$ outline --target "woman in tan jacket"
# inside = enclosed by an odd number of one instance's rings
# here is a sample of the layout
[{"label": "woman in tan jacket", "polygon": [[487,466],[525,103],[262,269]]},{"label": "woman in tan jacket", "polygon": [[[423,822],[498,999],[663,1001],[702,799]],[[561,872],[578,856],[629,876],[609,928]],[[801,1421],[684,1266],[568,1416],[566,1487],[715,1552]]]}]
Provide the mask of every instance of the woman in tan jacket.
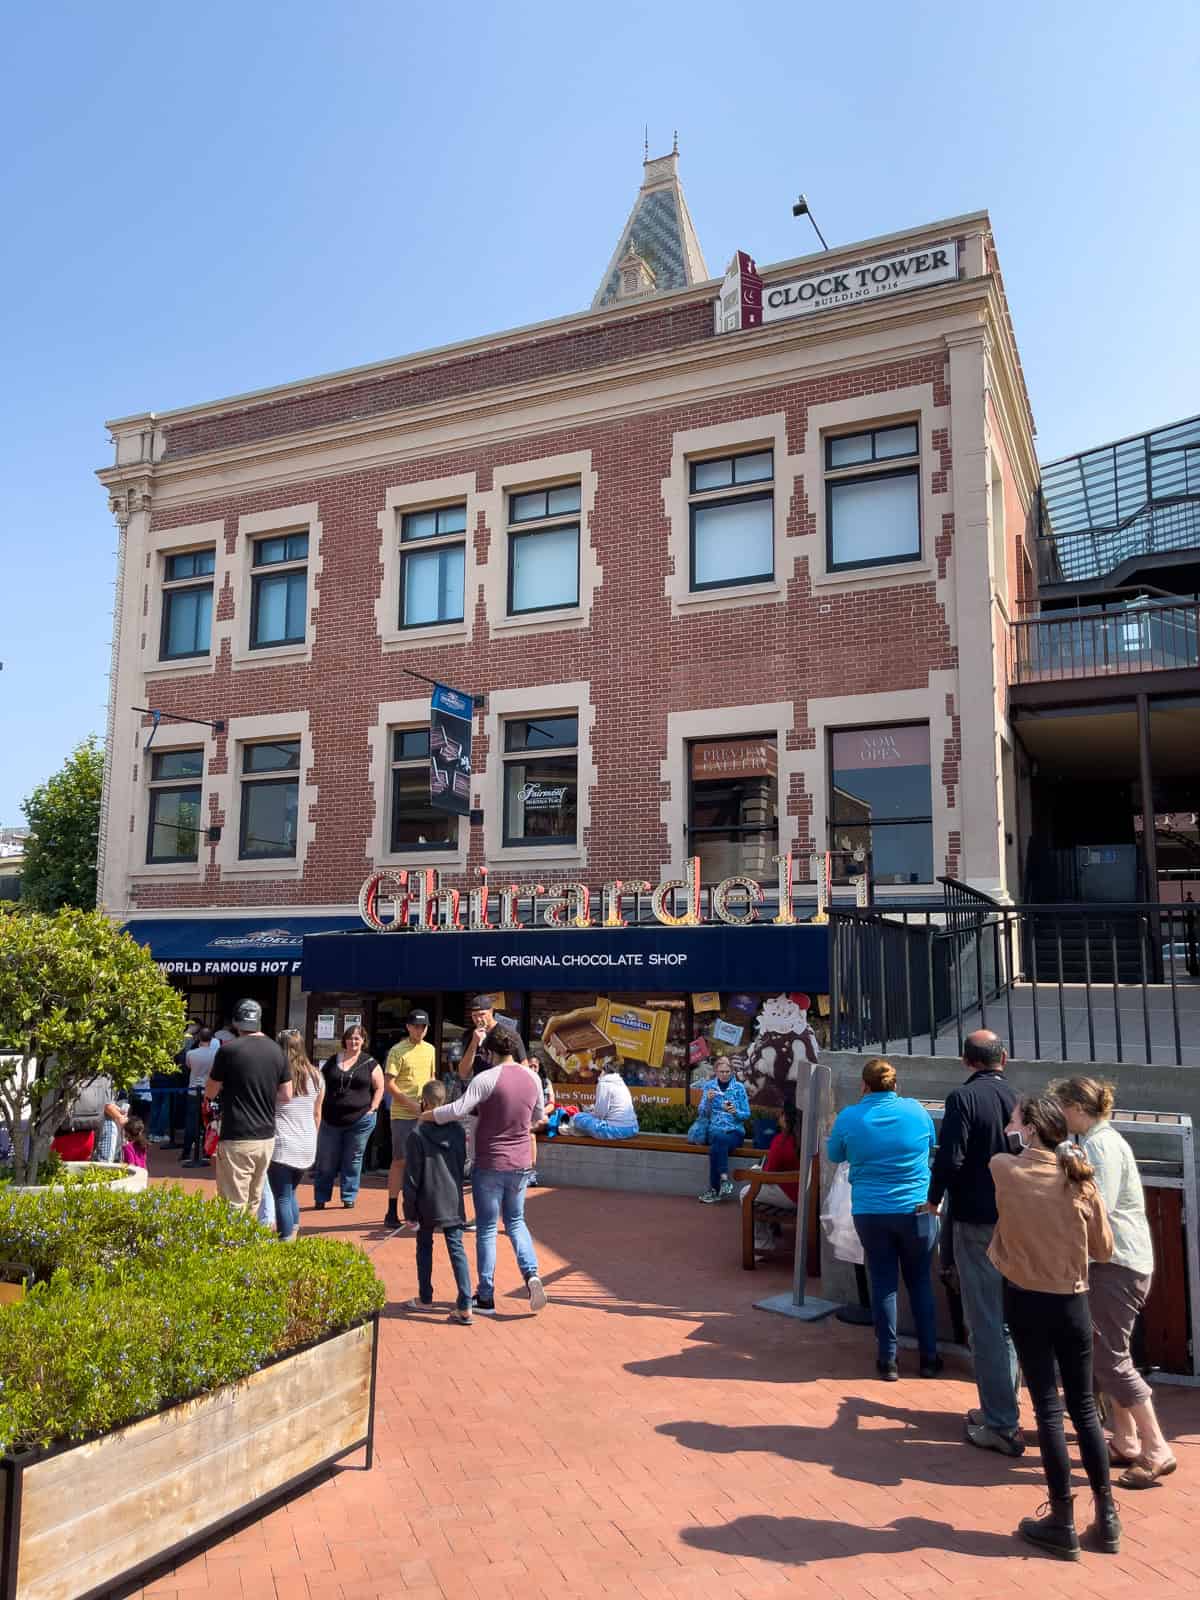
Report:
[{"label": "woman in tan jacket", "polygon": [[1088,1295],[1088,1261],[1108,1261],[1114,1243],[1102,1200],[1093,1181],[1094,1174],[1082,1151],[1070,1142],[1064,1107],[1053,1094],[1022,1099],[1008,1128],[1010,1142],[1021,1154],[995,1155],[990,1162],[999,1217],[988,1255],[1003,1278],[1006,1319],[1035,1409],[1040,1449],[1050,1497],[1048,1515],[1021,1520],[1019,1536],[1060,1559],[1078,1560],[1080,1547],[1074,1524],[1071,1478],[1056,1365],[1097,1509],[1089,1543],[1106,1553],[1119,1553],[1121,1527],[1111,1493],[1108,1453],[1093,1395],[1092,1329]]}]

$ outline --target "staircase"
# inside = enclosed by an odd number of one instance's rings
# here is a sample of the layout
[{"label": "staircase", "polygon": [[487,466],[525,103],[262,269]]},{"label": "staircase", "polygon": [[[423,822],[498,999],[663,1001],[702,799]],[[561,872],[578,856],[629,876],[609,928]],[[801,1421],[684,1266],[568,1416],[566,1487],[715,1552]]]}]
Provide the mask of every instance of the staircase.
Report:
[{"label": "staircase", "polygon": [[1066,983],[1099,982],[1141,983],[1143,979],[1142,953],[1145,949],[1145,978],[1156,982],[1155,951],[1147,930],[1147,917],[1135,913],[1112,911],[1099,904],[1086,910],[1065,904],[1060,912],[1031,914],[1024,941],[1025,978],[1040,983],[1058,983],[1061,942],[1061,980]]}]

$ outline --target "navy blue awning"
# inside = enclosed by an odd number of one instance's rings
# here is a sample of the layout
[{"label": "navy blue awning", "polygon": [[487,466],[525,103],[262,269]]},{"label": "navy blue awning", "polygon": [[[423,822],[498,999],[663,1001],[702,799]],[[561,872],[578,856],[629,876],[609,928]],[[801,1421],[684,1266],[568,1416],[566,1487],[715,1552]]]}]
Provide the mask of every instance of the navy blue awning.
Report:
[{"label": "navy blue awning", "polygon": [[631,992],[782,991],[829,992],[829,931],[826,925],[775,926],[760,923],[745,927],[715,925],[681,928],[645,925],[621,929],[559,930],[537,929],[469,933],[374,932],[359,926],[356,932],[313,934],[304,939],[302,982],[304,990],[384,992],[551,989]]},{"label": "navy blue awning", "polygon": [[137,918],[125,924],[125,931],[146,947],[167,974],[190,975],[292,975],[300,972],[304,936],[337,932],[363,926],[356,917],[283,917],[266,914],[253,918]]}]

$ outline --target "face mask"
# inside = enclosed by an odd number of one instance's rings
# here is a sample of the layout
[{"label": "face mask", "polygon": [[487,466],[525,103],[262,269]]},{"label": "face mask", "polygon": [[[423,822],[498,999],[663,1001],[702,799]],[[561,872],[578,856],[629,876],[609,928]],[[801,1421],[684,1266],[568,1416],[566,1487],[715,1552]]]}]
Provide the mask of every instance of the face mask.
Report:
[{"label": "face mask", "polygon": [[1018,1156],[1026,1149],[1026,1144],[1021,1134],[1015,1131],[1007,1131],[1006,1138],[1009,1153]]}]

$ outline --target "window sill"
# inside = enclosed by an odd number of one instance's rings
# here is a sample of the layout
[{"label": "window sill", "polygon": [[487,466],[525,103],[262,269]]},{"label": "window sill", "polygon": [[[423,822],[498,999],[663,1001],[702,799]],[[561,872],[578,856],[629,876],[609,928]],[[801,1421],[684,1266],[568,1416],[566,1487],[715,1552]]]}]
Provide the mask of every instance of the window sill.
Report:
[{"label": "window sill", "polygon": [[813,574],[811,580],[813,588],[838,588],[850,585],[870,585],[882,588],[891,585],[898,579],[910,577],[934,577],[937,569],[928,561],[922,559],[910,561],[833,571],[822,571]]},{"label": "window sill", "polygon": [[512,616],[507,615],[492,620],[490,625],[493,632],[532,633],[553,627],[570,626],[584,627],[588,619],[580,606],[574,606]]},{"label": "window sill", "polygon": [[268,647],[256,650],[241,650],[234,657],[232,665],[235,670],[243,668],[301,660],[307,661],[311,656],[311,641],[307,640],[301,643]]},{"label": "window sill", "polygon": [[260,879],[275,879],[303,876],[303,862],[293,858],[278,858],[273,860],[259,861],[239,861],[221,863],[221,877],[242,877]]},{"label": "window sill", "polygon": [[714,605],[726,605],[730,602],[749,602],[767,600],[782,601],[785,596],[784,586],[773,580],[769,582],[730,585],[694,591],[690,590],[676,598],[676,607],[681,608],[701,608]]},{"label": "window sill", "polygon": [[203,880],[205,868],[203,864],[198,862],[185,862],[183,863],[146,863],[130,870],[128,874],[130,882],[170,879],[189,881]]},{"label": "window sill", "polygon": [[447,850],[400,853],[383,853],[369,857],[375,870],[392,869],[403,869],[418,871],[428,867],[452,867],[466,870],[466,851],[462,849],[447,849]]},{"label": "window sill", "polygon": [[582,849],[565,852],[556,852],[552,846],[541,847],[531,846],[515,846],[496,849],[490,853],[489,863],[506,864],[539,864],[556,870],[561,867],[580,867],[586,862]]},{"label": "window sill", "polygon": [[381,646],[386,651],[400,651],[420,648],[431,643],[466,643],[469,638],[469,630],[465,621],[391,630],[381,635]]},{"label": "window sill", "polygon": [[165,661],[158,659],[149,660],[143,667],[143,676],[147,678],[154,677],[184,675],[197,672],[210,673],[214,670],[215,661],[212,652],[176,660]]}]

